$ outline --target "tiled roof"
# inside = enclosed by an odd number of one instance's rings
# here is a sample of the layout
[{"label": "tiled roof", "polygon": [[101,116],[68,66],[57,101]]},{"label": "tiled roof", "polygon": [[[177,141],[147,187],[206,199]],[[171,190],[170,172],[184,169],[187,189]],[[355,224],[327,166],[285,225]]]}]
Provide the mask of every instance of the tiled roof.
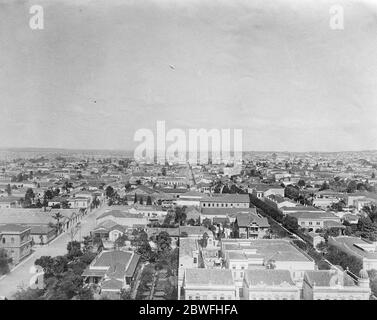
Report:
[{"label": "tiled roof", "polygon": [[202,202],[217,202],[222,203],[220,202],[227,203],[250,203],[250,199],[248,194],[222,194],[219,196],[214,196],[199,200]]},{"label": "tiled roof", "polygon": [[253,270],[245,270],[245,280],[248,284],[250,286],[266,285],[269,286],[296,286],[292,279],[290,272],[288,270],[266,269],[257,269]]},{"label": "tiled roof", "polygon": [[259,227],[268,227],[270,226],[266,217],[262,217],[256,214],[250,213],[238,213],[236,217],[237,223],[239,227],[249,227],[252,223],[256,223]]},{"label": "tiled roof", "polygon": [[234,286],[233,276],[231,270],[227,269],[212,269],[197,268],[193,269],[185,269],[185,281],[186,285],[197,285],[204,286],[202,285],[213,286]]},{"label": "tiled roof", "polygon": [[[307,280],[311,285],[315,284],[317,286],[325,287],[329,287],[334,286],[338,284],[341,284],[345,286],[354,286],[356,285],[352,278],[346,274],[347,273],[341,271],[337,272],[336,270],[318,270],[314,271],[306,271],[306,272],[305,276]],[[343,276],[343,284],[341,279]]]},{"label": "tiled roof", "polygon": [[231,207],[227,208],[221,207],[213,207],[209,208],[201,208],[201,210],[202,214],[207,215],[225,215],[234,216],[239,213],[256,213],[256,209],[255,207],[247,208],[237,208]]},{"label": "tiled roof", "polygon": [[0,234],[6,232],[12,232],[21,233],[31,228],[22,225],[16,224],[5,224],[0,226]]}]

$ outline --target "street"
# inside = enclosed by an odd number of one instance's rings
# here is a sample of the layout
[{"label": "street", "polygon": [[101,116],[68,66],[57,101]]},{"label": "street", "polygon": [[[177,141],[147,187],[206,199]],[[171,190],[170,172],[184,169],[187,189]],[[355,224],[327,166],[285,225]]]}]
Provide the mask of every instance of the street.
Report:
[{"label": "street", "polygon": [[[10,299],[12,295],[18,291],[20,287],[25,288],[29,286],[29,282],[32,276],[31,269],[35,261],[42,256],[55,256],[67,254],[67,245],[71,240],[71,235],[69,231],[60,235],[48,244],[41,247],[33,247],[34,253],[12,269],[10,273],[4,276],[0,277],[0,296],[4,296]],[[85,236],[89,235],[90,231],[94,229],[96,217],[103,213],[108,207],[105,205],[98,208],[87,214],[81,221],[81,230],[75,235],[74,240],[80,240]]]}]

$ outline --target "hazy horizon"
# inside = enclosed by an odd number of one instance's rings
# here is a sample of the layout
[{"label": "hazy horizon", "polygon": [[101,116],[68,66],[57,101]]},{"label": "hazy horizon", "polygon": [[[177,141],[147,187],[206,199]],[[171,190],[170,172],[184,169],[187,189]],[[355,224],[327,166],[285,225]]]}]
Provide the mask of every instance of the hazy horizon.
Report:
[{"label": "hazy horizon", "polygon": [[[190,0],[177,3],[172,0],[95,0],[17,1],[5,0],[0,3],[0,47],[5,48],[0,54],[0,115],[2,119],[0,148],[55,148],[59,149],[133,151],[139,143],[133,141],[135,131],[144,127],[156,132],[156,121],[164,119],[167,128],[243,129],[243,148],[245,152],[356,152],[377,150],[377,44],[375,40],[377,27],[377,3],[373,1],[277,0],[217,0]],[[30,30],[29,25],[29,9],[34,3],[44,7],[44,30]],[[329,10],[332,4],[344,6],[344,30],[331,30]]]}]

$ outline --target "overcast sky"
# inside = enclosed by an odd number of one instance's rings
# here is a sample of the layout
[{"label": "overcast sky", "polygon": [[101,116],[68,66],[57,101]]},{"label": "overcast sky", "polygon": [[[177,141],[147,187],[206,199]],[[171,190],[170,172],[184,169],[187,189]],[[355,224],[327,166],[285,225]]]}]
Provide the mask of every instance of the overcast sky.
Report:
[{"label": "overcast sky", "polygon": [[[135,131],[140,128],[149,128],[155,131],[156,120],[166,120],[167,129],[174,128],[238,128],[243,129],[244,150],[331,151],[377,149],[377,1],[264,0],[256,1],[178,1],[158,0],[112,1],[8,1],[0,0],[0,147],[44,147],[133,150],[137,143],[132,141]],[[45,30],[30,30],[29,25],[29,8],[33,3],[44,6]],[[331,4],[342,4],[344,9],[344,30],[332,30],[329,26]]]}]

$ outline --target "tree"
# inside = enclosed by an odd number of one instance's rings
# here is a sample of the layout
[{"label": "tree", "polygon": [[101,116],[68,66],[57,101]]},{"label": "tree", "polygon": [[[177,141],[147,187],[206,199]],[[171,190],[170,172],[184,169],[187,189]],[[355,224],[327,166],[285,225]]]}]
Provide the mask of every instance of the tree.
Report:
[{"label": "tree", "polygon": [[12,191],[10,184],[7,184],[5,192],[6,191],[9,197],[10,195],[11,197]]},{"label": "tree", "polygon": [[34,264],[42,267],[42,268],[44,272],[44,278],[47,278],[53,276],[53,268],[54,260],[50,257],[52,256],[42,256],[36,260]]},{"label": "tree", "polygon": [[282,223],[286,229],[287,228],[289,231],[293,232],[297,232],[299,226],[296,218],[288,215],[286,215],[283,219]]},{"label": "tree", "polygon": [[35,198],[35,195],[32,189],[30,188],[29,187],[26,191],[24,199],[24,205],[26,208],[30,207],[32,203],[34,198]]},{"label": "tree", "polygon": [[295,200],[299,197],[299,191],[297,187],[290,185],[289,185],[285,188],[284,192],[284,196],[289,198]]},{"label": "tree", "polygon": [[373,204],[369,206],[364,206],[363,211],[365,211],[372,222],[377,222],[377,206]]},{"label": "tree", "polygon": [[306,184],[304,180],[302,179],[300,179],[297,184],[300,188],[304,187]]},{"label": "tree", "polygon": [[143,197],[141,195],[139,202],[142,206],[143,204]]},{"label": "tree", "polygon": [[157,247],[159,252],[169,252],[171,249],[171,243],[172,241],[170,236],[167,232],[163,231],[156,236],[156,241]]},{"label": "tree", "polygon": [[62,225],[61,221],[64,217],[60,212],[56,212],[56,213],[52,215],[52,218],[57,222],[53,223],[49,223],[49,227],[55,230],[55,234],[60,234],[62,229]]},{"label": "tree", "polygon": [[179,225],[183,225],[183,224],[186,220],[187,215],[186,215],[185,211],[186,207],[176,207],[175,210],[175,223],[178,223]]},{"label": "tree", "polygon": [[207,233],[208,232],[204,232],[203,236],[202,237],[199,241],[199,243],[202,248],[206,248],[208,243],[208,239],[209,237]]},{"label": "tree", "polygon": [[330,189],[330,187],[329,182],[328,184],[325,180],[321,186],[319,190],[322,191],[322,190],[326,190]]},{"label": "tree", "polygon": [[0,275],[6,274],[10,272],[9,264],[12,263],[12,258],[9,257],[7,252],[5,249],[1,248],[0,249]]},{"label": "tree", "polygon": [[81,250],[81,243],[77,241],[70,241],[67,245],[67,249],[68,253],[67,255],[68,259],[72,260],[83,255],[83,253]]},{"label": "tree", "polygon": [[149,197],[148,195],[146,204],[148,205],[152,205],[152,200],[150,195]]},{"label": "tree", "polygon": [[54,196],[53,192],[51,192],[53,191],[49,189],[45,191],[44,195],[44,199],[47,200],[51,200]]},{"label": "tree", "polygon": [[357,182],[353,180],[351,181],[350,181],[347,187],[347,193],[354,193],[356,191],[357,187]]},{"label": "tree", "polygon": [[43,300],[43,298],[44,290],[40,289],[33,289],[29,287],[30,288],[24,289],[26,288],[22,288],[15,293],[13,297],[14,297],[15,300]]},{"label": "tree", "polygon": [[107,186],[105,190],[105,193],[107,198],[111,198],[114,197],[115,192],[114,191],[113,187],[111,186]]}]

